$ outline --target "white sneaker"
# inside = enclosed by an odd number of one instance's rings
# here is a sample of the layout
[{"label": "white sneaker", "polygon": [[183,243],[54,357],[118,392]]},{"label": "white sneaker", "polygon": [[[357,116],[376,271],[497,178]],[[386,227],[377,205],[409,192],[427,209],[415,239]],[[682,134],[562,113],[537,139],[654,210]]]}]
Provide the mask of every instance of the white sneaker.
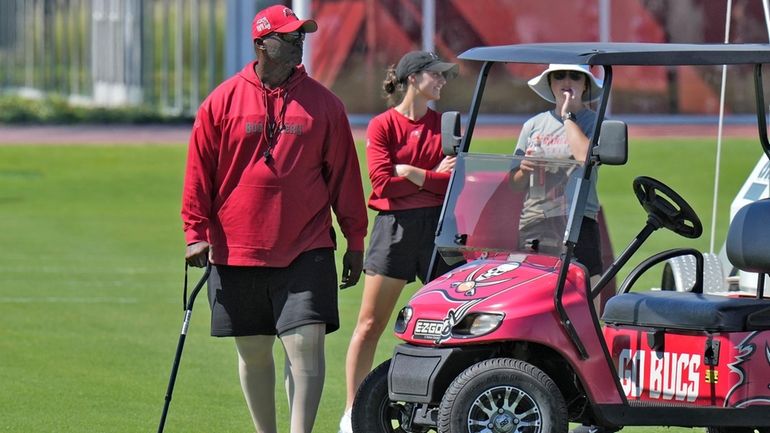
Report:
[{"label": "white sneaker", "polygon": [[351,410],[349,409],[344,412],[339,424],[339,433],[352,433],[351,414]]}]

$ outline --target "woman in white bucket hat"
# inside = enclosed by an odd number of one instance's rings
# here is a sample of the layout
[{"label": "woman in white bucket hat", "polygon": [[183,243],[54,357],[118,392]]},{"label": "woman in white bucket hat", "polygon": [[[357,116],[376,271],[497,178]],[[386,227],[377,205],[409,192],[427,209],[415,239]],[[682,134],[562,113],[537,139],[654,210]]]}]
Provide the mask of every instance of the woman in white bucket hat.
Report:
[{"label": "woman in white bucket hat", "polygon": [[[552,159],[567,159],[583,162],[587,154],[597,114],[589,108],[588,104],[599,99],[602,94],[603,81],[595,76],[588,65],[550,64],[546,70],[528,81],[530,88],[541,97],[555,105],[553,109],[538,114],[526,121],[520,134],[515,153],[519,155],[532,155],[536,152],[541,157]],[[542,234],[552,232],[560,246],[568,210],[568,206],[575,180],[582,175],[582,166],[551,183],[556,174],[550,173],[546,175],[552,178],[540,188],[546,190],[533,193],[536,187],[530,187],[524,204],[519,226],[519,236],[524,242],[529,238],[549,238]],[[593,168],[587,204],[574,254],[575,259],[586,267],[591,278],[592,285],[597,283],[602,270],[600,229],[597,220],[600,207],[596,190],[597,169]],[[527,189],[532,183],[537,165],[525,159],[521,161],[520,169],[512,174],[514,184],[521,189]],[[601,427],[583,425],[575,428],[569,433],[605,433],[609,431]],[[600,314],[600,297],[595,297],[595,310]],[[559,196],[567,196],[567,200],[558,200]]]},{"label": "woman in white bucket hat", "polygon": [[[589,65],[550,64],[548,68],[537,76],[529,80],[528,84],[532,90],[545,100],[555,104],[553,109],[540,113],[526,121],[522,128],[517,145],[516,152],[522,154],[532,154],[533,143],[539,145],[545,153],[540,155],[549,158],[573,159],[582,162],[587,154],[589,143],[589,138],[594,126],[596,115],[586,104],[598,100],[602,93],[602,81],[592,75]],[[530,164],[524,164],[517,179],[527,178],[531,171]]]},{"label": "woman in white bucket hat", "polygon": [[[529,87],[542,98],[556,105],[551,109],[536,115],[524,122],[514,154],[584,162],[590,143],[589,137],[595,124],[596,114],[587,104],[600,98],[602,91],[602,81],[594,76],[588,65],[551,64],[545,71],[528,81]],[[537,174],[538,165],[525,159],[521,163],[520,168],[512,173],[513,184],[519,189],[527,191],[519,227],[521,240],[526,240],[533,232],[539,240],[544,226],[553,227],[564,226],[571,191],[570,186],[582,173],[582,167],[566,172],[545,174],[546,181],[532,183]],[[590,276],[599,276],[602,270],[600,246],[600,233],[597,221],[599,209],[594,170],[592,176],[585,216],[581,227],[580,238],[575,249],[575,258],[587,268]],[[555,234],[559,249],[562,232]]]}]

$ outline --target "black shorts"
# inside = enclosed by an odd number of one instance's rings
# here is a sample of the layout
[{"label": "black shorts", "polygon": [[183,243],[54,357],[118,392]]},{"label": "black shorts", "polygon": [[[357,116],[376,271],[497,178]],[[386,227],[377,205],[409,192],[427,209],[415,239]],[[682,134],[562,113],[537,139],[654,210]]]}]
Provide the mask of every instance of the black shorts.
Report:
[{"label": "black shorts", "polygon": [[[381,212],[375,217],[364,264],[364,269],[368,272],[406,281],[411,283],[418,277],[425,283],[433,251],[436,228],[442,207],[430,207],[414,209]],[[438,261],[438,271],[435,275],[440,275],[449,270],[449,266],[439,256]]]},{"label": "black shorts", "polygon": [[601,237],[598,222],[590,217],[583,217],[581,228],[576,246],[573,251],[575,259],[587,268],[590,276],[602,274],[603,271],[601,245]]},{"label": "black shorts", "polygon": [[[589,276],[599,275],[603,272],[600,231],[597,221],[588,217],[583,217],[577,244],[573,251],[573,255],[576,260],[587,268]],[[540,251],[547,254],[558,255],[563,249],[564,228],[566,217],[555,217],[542,220],[525,228],[520,228],[520,243],[526,242],[531,237],[540,237],[541,243]]]},{"label": "black shorts", "polygon": [[229,336],[278,335],[299,326],[315,323],[325,323],[327,334],[340,328],[337,299],[337,279],[334,252],[330,247],[303,252],[286,268],[213,265],[208,281],[208,293],[211,310],[211,335],[220,337]]}]

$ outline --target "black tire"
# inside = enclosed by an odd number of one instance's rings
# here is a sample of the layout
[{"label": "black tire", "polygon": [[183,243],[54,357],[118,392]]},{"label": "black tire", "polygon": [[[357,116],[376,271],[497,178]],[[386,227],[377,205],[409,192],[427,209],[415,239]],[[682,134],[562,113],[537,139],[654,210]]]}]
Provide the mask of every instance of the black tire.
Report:
[{"label": "black tire", "polygon": [[523,361],[505,358],[496,358],[477,363],[467,369],[451,383],[443,398],[439,409],[438,424],[438,433],[478,433],[482,431],[492,433],[568,433],[568,423],[566,406],[563,396],[554,382],[546,374],[536,367]]},{"label": "black tire", "polygon": [[389,359],[378,366],[368,374],[357,390],[352,409],[351,416],[352,429],[354,433],[428,433],[430,429],[406,430],[401,426],[411,411],[401,403],[390,401],[388,391],[388,376],[391,360]]},{"label": "black tire", "polygon": [[666,291],[675,291],[676,289],[675,279],[673,274],[673,270],[670,264],[666,263],[663,270],[661,286],[661,290]]}]

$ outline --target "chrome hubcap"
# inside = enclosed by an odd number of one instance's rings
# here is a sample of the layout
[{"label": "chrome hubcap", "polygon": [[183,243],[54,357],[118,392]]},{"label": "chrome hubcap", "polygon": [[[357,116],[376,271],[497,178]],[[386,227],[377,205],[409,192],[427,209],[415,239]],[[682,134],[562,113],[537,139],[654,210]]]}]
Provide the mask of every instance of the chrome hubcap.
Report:
[{"label": "chrome hubcap", "polygon": [[496,386],[488,389],[478,396],[471,405],[468,415],[468,433],[541,433],[542,420],[539,408],[534,399],[528,394],[517,388],[509,386]]}]

